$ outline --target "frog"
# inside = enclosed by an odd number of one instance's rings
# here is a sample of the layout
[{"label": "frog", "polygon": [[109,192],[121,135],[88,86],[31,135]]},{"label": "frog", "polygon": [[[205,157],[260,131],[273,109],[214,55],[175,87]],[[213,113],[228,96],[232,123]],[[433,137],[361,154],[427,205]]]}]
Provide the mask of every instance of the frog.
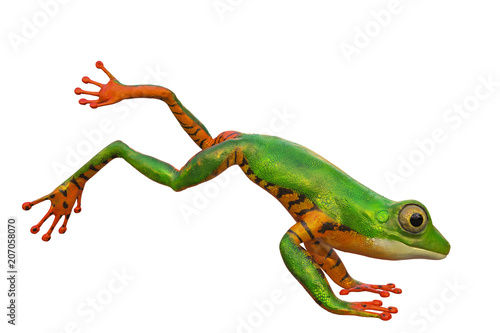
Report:
[{"label": "frog", "polygon": [[80,213],[82,194],[87,182],[113,159],[121,158],[149,179],[178,192],[213,179],[232,166],[239,166],[248,179],[277,199],[295,221],[279,242],[279,250],[286,267],[320,307],[334,314],[377,318],[387,321],[399,310],[393,306],[384,307],[381,300],[361,302],[349,302],[338,298],[332,290],[327,276],[341,288],[339,295],[347,295],[352,292],[372,292],[383,298],[403,291],[393,283],[381,284],[363,283],[351,277],[336,251],[342,251],[380,259],[392,260],[413,259],[443,259],[449,254],[450,244],[434,226],[427,208],[417,200],[392,201],[364,186],[322,156],[303,146],[276,136],[244,133],[232,130],[225,131],[213,137],[202,123],[187,109],[170,89],[156,85],[126,85],[121,83],[98,61],[95,66],[104,72],[109,80],[104,84],[83,76],[82,83],[95,85],[99,91],[89,91],[77,88],[73,91],[78,95],[87,95],[79,100],[79,104],[97,108],[114,104],[126,99],[141,98],[157,99],[165,102],[180,125],[193,141],[201,150],[179,169],[154,157],[140,153],[119,140],[110,143],[67,179],[50,193],[36,200],[22,204],[23,210],[30,210],[34,205],[47,200],[52,204],[38,224],[31,227],[31,233],[37,234],[46,220],[53,215],[53,222],[41,239],[46,242],[50,240],[53,231],[63,216],[64,221],[58,230],[60,234],[65,234],[71,213]]}]

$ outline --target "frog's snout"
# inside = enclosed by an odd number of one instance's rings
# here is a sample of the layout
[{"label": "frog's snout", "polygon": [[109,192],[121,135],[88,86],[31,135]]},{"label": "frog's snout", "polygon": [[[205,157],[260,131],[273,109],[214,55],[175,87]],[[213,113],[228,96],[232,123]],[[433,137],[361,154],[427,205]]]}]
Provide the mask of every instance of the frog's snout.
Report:
[{"label": "frog's snout", "polygon": [[451,247],[450,243],[446,240],[445,239],[445,244],[444,246],[443,253],[446,257],[449,254]]}]

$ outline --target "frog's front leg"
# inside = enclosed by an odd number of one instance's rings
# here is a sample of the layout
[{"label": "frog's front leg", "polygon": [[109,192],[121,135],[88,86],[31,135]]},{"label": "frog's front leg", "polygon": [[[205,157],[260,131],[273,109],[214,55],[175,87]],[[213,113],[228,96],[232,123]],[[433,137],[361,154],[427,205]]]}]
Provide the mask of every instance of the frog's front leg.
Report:
[{"label": "frog's front leg", "polygon": [[315,260],[334,282],[345,289],[340,291],[340,295],[346,295],[352,292],[368,291],[370,292],[377,293],[382,297],[388,297],[391,292],[398,294],[402,293],[401,289],[395,287],[395,285],[391,283],[385,285],[367,284],[361,282],[354,279],[350,276],[341,260],[335,251],[325,240],[320,238],[318,239],[311,240],[305,243],[305,247]]},{"label": "frog's front leg", "polygon": [[336,314],[353,315],[368,317],[377,317],[383,320],[388,320],[392,317],[391,313],[396,313],[397,309],[393,307],[386,308],[381,306],[382,302],[378,300],[370,302],[348,302],[338,299],[332,291],[322,269],[310,253],[299,244],[313,240],[317,235],[317,230],[321,227],[321,223],[317,221],[306,222],[302,221],[293,226],[284,236],[280,243],[280,251],[287,267],[295,278],[299,281],[308,292],[319,305],[328,311]]}]

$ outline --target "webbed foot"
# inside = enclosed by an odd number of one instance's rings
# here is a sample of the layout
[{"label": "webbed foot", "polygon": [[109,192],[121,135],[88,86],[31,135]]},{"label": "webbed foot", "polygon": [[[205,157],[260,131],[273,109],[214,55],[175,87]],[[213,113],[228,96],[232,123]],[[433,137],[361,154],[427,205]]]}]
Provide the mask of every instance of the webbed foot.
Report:
[{"label": "webbed foot", "polygon": [[126,98],[126,86],[123,85],[106,69],[101,61],[96,61],[96,67],[100,69],[106,73],[109,78],[109,82],[107,84],[103,84],[92,80],[86,76],[82,78],[82,82],[87,84],[90,83],[96,85],[101,89],[97,92],[83,90],[79,87],[74,90],[77,95],[84,94],[99,97],[95,100],[90,100],[83,98],[79,100],[79,103],[83,105],[89,104],[91,108],[95,108],[116,103]]},{"label": "webbed foot", "polygon": [[381,285],[367,284],[361,283],[353,287],[340,290],[340,295],[347,295],[351,292],[357,292],[366,291],[370,292],[377,293],[382,297],[389,297],[391,292],[397,294],[401,294],[402,292],[401,288],[396,288],[394,283],[390,283],[385,285]]},{"label": "webbed foot", "polygon": [[375,300],[371,302],[354,302],[350,303],[352,309],[358,311],[368,314],[370,316],[374,316],[386,321],[392,318],[391,313],[397,313],[398,309],[395,307],[382,307],[382,301],[378,300]]},{"label": "webbed foot", "polygon": [[25,210],[30,210],[35,205],[46,200],[51,200],[51,206],[48,211],[38,224],[31,227],[31,233],[35,234],[39,232],[41,227],[50,216],[54,215],[54,220],[48,231],[42,237],[42,241],[50,241],[52,233],[62,216],[65,217],[63,224],[59,229],[59,233],[64,234],[67,229],[67,223],[72,211],[72,207],[77,203],[77,204],[73,211],[78,214],[81,210],[81,197],[84,185],[85,184],[79,184],[75,182],[64,183],[56,188],[53,192],[32,202],[26,202],[21,206]]}]

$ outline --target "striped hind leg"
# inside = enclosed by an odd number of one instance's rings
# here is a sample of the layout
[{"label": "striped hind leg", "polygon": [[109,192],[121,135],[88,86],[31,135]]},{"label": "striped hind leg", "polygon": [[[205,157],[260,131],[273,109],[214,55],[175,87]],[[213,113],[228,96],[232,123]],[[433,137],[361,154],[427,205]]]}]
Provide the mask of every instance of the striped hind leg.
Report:
[{"label": "striped hind leg", "polygon": [[402,293],[401,289],[395,287],[395,285],[391,283],[384,285],[366,284],[352,278],[347,271],[343,263],[333,248],[324,240],[320,238],[305,242],[305,246],[307,250],[312,256],[315,261],[328,275],[336,284],[344,288],[340,293],[342,295],[346,295],[352,292],[366,291],[376,293],[383,297],[388,297],[391,292],[398,294]]},{"label": "striped hind leg", "polygon": [[89,83],[99,87],[100,91],[96,92],[83,90],[79,88],[74,89],[76,94],[85,94],[98,97],[95,101],[82,98],[79,102],[84,105],[88,104],[94,108],[117,103],[124,99],[139,98],[150,98],[162,100],[166,103],[181,126],[190,137],[201,149],[205,149],[228,139],[237,137],[240,133],[231,131],[225,132],[215,138],[212,137],[206,127],[185,107],[171,90],[160,86],[148,85],[126,85],[122,84],[106,69],[101,61],[97,61],[96,67],[102,70],[109,78],[109,82],[104,84],[94,81],[87,77],[82,78],[83,83]]},{"label": "striped hind leg", "polygon": [[[223,132],[216,137],[212,138],[205,126],[186,108],[182,104],[174,93],[167,89],[170,93],[166,94],[170,96],[164,100],[183,129],[198,146],[203,150],[227,140],[236,138],[242,134],[236,131],[227,131]],[[161,87],[157,87],[158,90],[165,89]]]},{"label": "striped hind leg", "polygon": [[326,310],[333,313],[347,315],[354,315],[368,317],[377,317],[383,320],[388,320],[392,318],[392,313],[396,313],[397,309],[393,307],[382,307],[382,302],[378,300],[367,302],[348,302],[341,300],[335,296],[323,272],[324,262],[317,260],[326,257],[326,255],[317,256],[301,246],[301,243],[310,243],[323,234],[320,231],[324,223],[320,215],[311,215],[308,219],[300,221],[290,228],[283,237],[280,243],[280,251],[286,266],[292,274],[302,285],[317,303]]},{"label": "striped hind leg", "polygon": [[204,182],[215,177],[229,167],[243,162],[243,152],[238,139],[223,139],[231,134],[221,136],[221,142],[201,151],[193,157],[179,170],[167,163],[150,156],[135,151],[121,141],[116,141],[109,145],[96,155],[67,180],[50,193],[32,202],[27,202],[22,205],[24,210],[29,210],[35,205],[46,200],[51,200],[51,206],[40,222],[31,228],[32,233],[38,233],[40,228],[49,217],[54,215],[54,220],[51,227],[42,238],[45,242],[50,240],[52,233],[61,217],[65,217],[63,225],[58,231],[63,234],[67,228],[67,223],[72,211],[73,206],[77,203],[74,212],[81,212],[80,202],[82,193],[87,182],[114,158],[122,158],[145,176],[154,181],[170,187],[177,192]]}]

